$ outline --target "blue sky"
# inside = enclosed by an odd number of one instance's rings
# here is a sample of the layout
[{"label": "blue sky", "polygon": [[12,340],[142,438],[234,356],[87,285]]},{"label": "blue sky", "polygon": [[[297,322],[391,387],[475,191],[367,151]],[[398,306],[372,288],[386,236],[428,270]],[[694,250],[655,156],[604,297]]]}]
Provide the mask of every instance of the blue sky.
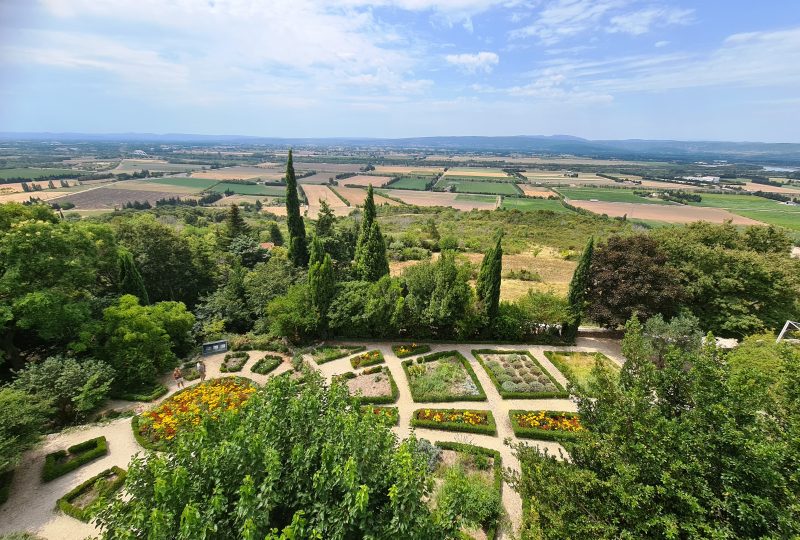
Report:
[{"label": "blue sky", "polygon": [[55,0],[0,0],[0,131],[132,132],[234,134],[288,137],[567,134],[596,139],[645,138],[800,142],[800,3],[796,0],[707,0],[702,2],[629,0]]}]

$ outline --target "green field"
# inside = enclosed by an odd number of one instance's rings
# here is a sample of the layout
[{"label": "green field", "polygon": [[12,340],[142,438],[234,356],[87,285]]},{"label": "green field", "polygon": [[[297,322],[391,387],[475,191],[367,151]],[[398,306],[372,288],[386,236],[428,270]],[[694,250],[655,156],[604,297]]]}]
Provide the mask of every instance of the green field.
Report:
[{"label": "green field", "polygon": [[388,187],[394,189],[419,190],[425,190],[430,181],[430,177],[425,178],[412,176],[405,176],[385,187]]},{"label": "green field", "polygon": [[219,182],[211,188],[211,191],[223,193],[227,190],[232,191],[237,194],[248,195],[284,196],[286,192],[286,188],[281,186],[272,186],[256,185],[242,184],[227,182]]},{"label": "green field", "polygon": [[34,180],[42,177],[67,174],[83,173],[85,172],[72,169],[48,168],[11,168],[9,169],[0,169],[0,179],[21,178],[30,180]]},{"label": "green field", "polygon": [[173,186],[196,188],[199,190],[204,190],[209,188],[218,183],[218,180],[214,180],[198,178],[184,177],[164,177],[166,178],[161,178],[146,180],[150,183]]},{"label": "green field", "polygon": [[438,182],[463,181],[490,182],[503,183],[515,183],[520,180],[515,177],[494,177],[486,176],[488,177],[447,174],[442,177]]},{"label": "green field", "polygon": [[483,202],[492,203],[496,202],[497,198],[496,196],[489,195],[467,194],[458,194],[454,200],[460,201],[475,202]]},{"label": "green field", "polygon": [[785,227],[800,232],[800,206],[793,206],[782,204],[776,201],[760,197],[748,195],[702,194],[702,202],[691,204],[698,206],[721,208],[736,214],[766,223]]},{"label": "green field", "polygon": [[596,200],[606,202],[619,202],[649,204],[668,204],[667,202],[659,199],[639,197],[632,190],[620,189],[588,188],[558,188],[557,191],[567,198],[575,200]]},{"label": "green field", "polygon": [[518,195],[521,193],[514,184],[501,182],[462,181],[452,181],[442,182],[441,180],[437,183],[437,187],[443,188],[449,185],[454,186],[454,191],[458,193],[496,194],[497,195]]},{"label": "green field", "polygon": [[567,213],[572,211],[563,206],[559,200],[547,199],[515,198],[505,197],[500,208],[507,209],[515,209],[523,211],[548,210],[550,211]]}]

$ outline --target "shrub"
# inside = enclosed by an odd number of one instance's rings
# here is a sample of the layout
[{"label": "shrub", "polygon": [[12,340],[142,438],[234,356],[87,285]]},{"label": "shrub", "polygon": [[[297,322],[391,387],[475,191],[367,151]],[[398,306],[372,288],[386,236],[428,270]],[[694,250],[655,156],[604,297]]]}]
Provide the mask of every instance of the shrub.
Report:
[{"label": "shrub", "polygon": [[252,350],[271,351],[285,353],[289,353],[289,347],[269,336],[249,333],[244,335],[234,335],[229,337],[229,343],[231,351],[248,351]]},{"label": "shrub", "polygon": [[220,367],[220,371],[224,373],[229,372],[236,372],[241,371],[243,367],[249,359],[249,354],[244,351],[239,351],[226,354]]},{"label": "shrub", "polygon": [[272,355],[266,355],[260,359],[251,367],[251,371],[258,374],[265,375],[277,368],[283,361],[283,357]]},{"label": "shrub", "polygon": [[140,387],[135,389],[129,390],[118,391],[113,394],[113,397],[121,400],[147,402],[152,401],[164,395],[168,392],[168,388],[164,384],[156,383],[151,386]]},{"label": "shrub", "polygon": [[374,351],[365,352],[351,358],[350,363],[354,369],[379,364],[384,362],[383,354],[378,350],[372,350]]},{"label": "shrub", "polygon": [[399,411],[397,407],[384,407],[378,406],[366,405],[362,407],[362,411],[366,413],[371,413],[380,417],[386,422],[386,425],[395,426],[399,424]]},{"label": "shrub", "polygon": [[45,463],[42,472],[42,478],[44,482],[48,482],[76,469],[81,466],[93,460],[100,458],[108,453],[108,447],[106,438],[102,436],[71,446],[66,450],[61,450],[48,454],[45,458]]},{"label": "shrub", "polygon": [[419,427],[449,431],[478,433],[479,434],[496,435],[496,425],[491,411],[456,409],[431,409],[427,408],[414,411],[411,423],[413,427]]},{"label": "shrub", "polygon": [[366,350],[366,346],[324,346],[324,345],[314,349],[312,353],[312,357],[317,364],[321,364],[345,357],[345,356]]},{"label": "shrub", "polygon": [[[114,494],[125,483],[126,471],[116,466],[104,471],[82,483],[62,497],[57,502],[57,508],[68,515],[84,522],[89,522],[100,504]],[[75,499],[93,489],[98,495],[86,505],[80,506],[74,504]],[[111,478],[116,474],[116,478]]]},{"label": "shrub", "polygon": [[418,440],[417,441],[415,451],[420,454],[425,458],[429,472],[433,472],[436,468],[441,460],[442,450],[440,447],[432,444],[429,440],[423,438]]},{"label": "shrub", "polygon": [[392,348],[393,351],[398,358],[404,358],[415,355],[419,354],[423,354],[430,351],[431,349],[430,345],[424,344],[411,343],[410,345],[393,345]]}]

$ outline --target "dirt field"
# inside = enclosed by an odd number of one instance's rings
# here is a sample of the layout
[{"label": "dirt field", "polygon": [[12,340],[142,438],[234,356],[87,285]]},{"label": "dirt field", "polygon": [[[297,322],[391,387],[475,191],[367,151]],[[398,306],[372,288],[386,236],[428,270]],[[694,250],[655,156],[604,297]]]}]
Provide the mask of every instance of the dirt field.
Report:
[{"label": "dirt field", "polygon": [[384,174],[413,175],[434,175],[443,171],[443,167],[409,166],[376,166],[374,172],[379,175]]},{"label": "dirt field", "polygon": [[381,187],[390,181],[392,177],[384,176],[356,176],[350,178],[339,180],[338,182],[340,186],[353,186],[366,187],[369,185],[373,185],[373,187]]},{"label": "dirt field", "polygon": [[173,172],[192,171],[203,168],[203,165],[185,164],[179,164],[169,163],[164,160],[156,159],[123,159],[119,164],[112,172],[116,174],[138,172],[143,170],[147,170],[153,172]]},{"label": "dirt field", "polygon": [[[334,186],[333,189],[350,202],[352,207],[363,204],[366,198],[367,191],[365,189],[354,187],[348,187]],[[374,193],[374,200],[376,205],[388,204],[389,205],[400,205],[401,203]]]},{"label": "dirt field", "polygon": [[446,171],[445,176],[471,176],[480,177],[503,178],[507,178],[510,176],[501,170],[497,169],[481,168],[458,167],[454,168],[451,168]]},{"label": "dirt field", "polygon": [[363,165],[357,164],[333,163],[318,163],[295,161],[294,163],[294,167],[296,171],[302,170],[305,171],[313,170],[318,172],[333,173],[327,176],[335,176],[335,174],[350,172],[354,173],[358,173]]},{"label": "dirt field", "polygon": [[763,192],[777,193],[800,197],[800,186],[795,188],[780,186],[771,186],[749,182],[744,185],[743,189],[750,192],[762,191]]},{"label": "dirt field", "polygon": [[256,178],[260,178],[266,180],[278,181],[282,179],[284,174],[282,170],[274,168],[268,168],[245,166],[236,166],[218,169],[198,171],[192,173],[191,177],[215,180],[232,180],[236,179],[247,180]]},{"label": "dirt field", "polygon": [[64,193],[53,190],[46,190],[48,191],[30,192],[32,193],[19,192],[4,194],[0,194],[0,203],[15,202],[28,202],[31,196],[44,200],[50,200],[58,197],[64,195]]},{"label": "dirt field", "polygon": [[[50,200],[53,202],[72,202],[78,210],[94,209],[101,210],[112,210],[121,207],[126,203],[137,201],[141,202],[149,201],[153,206],[158,199],[173,197],[177,194],[173,191],[150,191],[130,189],[120,189],[116,187],[100,187],[81,192],[68,194],[58,193],[59,197]],[[181,198],[191,198],[191,195],[180,194]]]},{"label": "dirt field", "polygon": [[420,206],[439,206],[450,207],[459,210],[469,210],[478,209],[491,210],[495,209],[497,203],[486,199],[476,200],[457,199],[459,194],[455,193],[435,192],[428,192],[405,190],[385,190],[385,193],[408,204]]},{"label": "dirt field", "polygon": [[612,217],[620,217],[626,215],[630,219],[636,219],[667,222],[668,223],[689,223],[697,221],[705,221],[720,223],[729,220],[738,225],[755,225],[764,224],[758,221],[737,215],[722,209],[681,205],[664,205],[629,203],[572,200],[571,204],[598,214],[606,214]]},{"label": "dirt field", "polygon": [[308,201],[308,217],[315,218],[319,212],[321,201],[325,200],[336,215],[348,215],[352,208],[346,204],[333,192],[326,186],[309,184],[301,186]]},{"label": "dirt field", "polygon": [[131,180],[129,181],[115,182],[114,187],[118,189],[128,189],[140,191],[144,191],[165,192],[167,189],[176,196],[182,196],[185,194],[192,194],[200,192],[200,189],[188,186],[159,184],[154,182],[138,180]]},{"label": "dirt field", "polygon": [[308,177],[298,178],[297,182],[300,184],[321,184],[319,185],[329,184],[330,178],[334,177],[337,173],[329,172],[317,172],[317,173]]},{"label": "dirt field", "polygon": [[556,195],[555,193],[545,188],[540,187],[532,186],[528,184],[516,184],[521,189],[526,196],[533,197],[540,197],[545,198]]},{"label": "dirt field", "polygon": [[[0,184],[0,195],[5,195],[12,193],[24,192],[22,187],[22,183],[8,183],[4,184]],[[31,181],[25,183],[31,186],[34,185],[40,186],[44,190],[48,190],[49,181]],[[76,180],[65,180],[70,186],[74,186],[78,184]],[[57,189],[61,187],[61,180],[52,180]]]}]

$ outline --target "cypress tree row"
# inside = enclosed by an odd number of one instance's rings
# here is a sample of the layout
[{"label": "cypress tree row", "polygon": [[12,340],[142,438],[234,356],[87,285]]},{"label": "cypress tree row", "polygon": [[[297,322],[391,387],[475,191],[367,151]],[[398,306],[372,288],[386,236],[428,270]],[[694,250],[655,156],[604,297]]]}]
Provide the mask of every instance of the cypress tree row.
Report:
[{"label": "cypress tree row", "polygon": [[502,265],[502,251],[501,238],[498,238],[495,247],[488,250],[485,255],[482,262],[477,279],[476,288],[476,292],[482,312],[487,324],[491,329],[499,310],[499,303],[501,283]]},{"label": "cypress tree row", "polygon": [[293,166],[293,160],[292,151],[289,149],[286,172],[286,199],[287,217],[289,237],[289,258],[295,266],[307,266],[309,257],[304,224],[303,219],[300,213],[300,207],[299,198],[297,192],[297,182],[295,172]]},{"label": "cypress tree row", "polygon": [[143,279],[136,266],[132,253],[125,249],[121,249],[119,255],[119,288],[121,294],[131,294],[135,296],[139,299],[141,305],[148,305],[150,302]]},{"label": "cypress tree row", "polygon": [[372,185],[368,187],[367,197],[364,205],[363,216],[354,256],[354,268],[357,276],[361,279],[367,281],[376,281],[389,273],[389,269],[385,241],[378,224],[375,220],[376,212]]},{"label": "cypress tree row", "polygon": [[581,256],[569,286],[568,299],[569,310],[573,320],[563,323],[562,335],[570,340],[574,340],[577,335],[578,330],[585,307],[590,276],[590,269],[593,255],[594,245],[593,238],[590,238]]}]

